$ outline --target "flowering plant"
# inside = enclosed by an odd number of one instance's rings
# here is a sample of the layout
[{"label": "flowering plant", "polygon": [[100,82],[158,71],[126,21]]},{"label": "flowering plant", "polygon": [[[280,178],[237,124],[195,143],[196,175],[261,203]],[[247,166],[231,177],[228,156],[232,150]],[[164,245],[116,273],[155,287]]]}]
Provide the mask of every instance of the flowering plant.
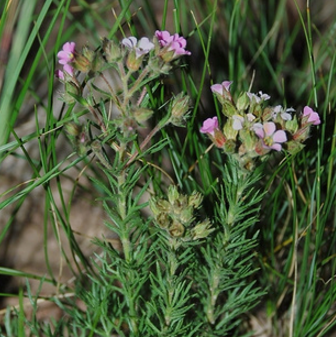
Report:
[{"label": "flowering plant", "polygon": [[211,89],[222,105],[222,112],[226,119],[222,131],[219,127],[217,117],[210,118],[204,121],[203,125],[200,129],[200,132],[208,135],[215,145],[238,161],[241,167],[247,170],[251,170],[255,167],[258,160],[263,161],[268,157],[272,150],[279,151],[284,149],[291,154],[295,154],[303,148],[303,143],[309,136],[310,127],[321,123],[319,115],[308,106],[304,107],[303,113],[297,115],[292,113],[296,110],[290,108],[286,109],[279,105],[274,107],[265,105],[265,101],[269,100],[270,96],[261,92],[255,94],[248,92],[242,93],[235,102],[229,90],[232,82],[225,81],[221,84],[215,84],[211,86]]}]

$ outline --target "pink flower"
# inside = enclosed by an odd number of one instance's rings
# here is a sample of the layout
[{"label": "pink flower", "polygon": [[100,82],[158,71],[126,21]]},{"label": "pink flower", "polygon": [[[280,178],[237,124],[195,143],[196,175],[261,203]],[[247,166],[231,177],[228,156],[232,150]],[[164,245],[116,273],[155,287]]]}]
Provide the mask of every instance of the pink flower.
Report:
[{"label": "pink flower", "polygon": [[140,58],[139,57],[148,53],[154,48],[154,44],[146,37],[141,38],[138,42],[136,37],[130,36],[132,37],[122,39],[122,44],[129,49],[134,49],[136,53],[136,58]]},{"label": "pink flower", "polygon": [[207,134],[211,140],[212,140],[216,147],[220,148],[224,148],[223,147],[226,142],[226,139],[224,135],[220,129],[219,131],[218,125],[218,121],[217,117],[212,117],[214,118],[210,118],[206,119],[203,123],[203,125],[200,129],[200,132],[203,133]]},{"label": "pink flower", "polygon": [[224,81],[220,84],[215,84],[210,87],[212,92],[215,93],[219,94],[219,95],[223,96],[225,92],[229,92],[229,89],[231,85],[233,82],[231,81]]},{"label": "pink flower", "polygon": [[167,47],[169,52],[173,50],[174,54],[173,58],[184,55],[191,55],[191,52],[184,49],[186,48],[187,42],[185,38],[176,33],[172,35],[167,31],[161,31],[157,30],[155,33],[155,37],[157,38],[159,42],[161,47]]},{"label": "pink flower", "polygon": [[303,117],[309,116],[308,117],[306,123],[310,123],[314,125],[319,125],[321,122],[319,116],[319,114],[311,109],[310,107],[306,106],[305,105],[303,112]]},{"label": "pink flower", "polygon": [[277,151],[281,151],[282,147],[281,143],[283,143],[287,141],[287,137],[285,131],[281,130],[276,130],[276,125],[272,122],[267,122],[263,124],[259,123],[254,124],[253,128],[252,128],[256,134],[263,142],[263,146],[264,148],[273,149]]},{"label": "pink flower", "polygon": [[218,128],[218,118],[216,117],[212,117],[214,118],[210,118],[206,119],[203,123],[203,125],[200,129],[200,132],[203,133],[209,134],[213,136],[214,136],[216,128],[217,130]]},{"label": "pink flower", "polygon": [[75,42],[66,42],[63,46],[62,50],[59,52],[58,52],[57,56],[59,59],[59,63],[64,65],[70,63],[74,60],[75,46]]},{"label": "pink flower", "polygon": [[63,80],[64,80],[64,71],[70,75],[73,76],[74,71],[72,67],[68,64],[65,64],[63,67],[63,71],[59,70],[56,70],[55,72],[55,76],[60,79]]}]

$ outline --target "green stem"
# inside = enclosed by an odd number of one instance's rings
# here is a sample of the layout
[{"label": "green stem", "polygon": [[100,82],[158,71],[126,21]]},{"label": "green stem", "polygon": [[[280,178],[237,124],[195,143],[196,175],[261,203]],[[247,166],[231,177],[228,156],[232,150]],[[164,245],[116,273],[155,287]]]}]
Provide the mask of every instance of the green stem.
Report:
[{"label": "green stem", "polygon": [[[126,176],[126,172],[124,168],[117,177],[118,185],[118,201],[117,206],[120,218],[122,229],[120,235],[120,242],[121,240],[124,256],[124,263],[125,271],[127,282],[123,285],[125,288],[125,294],[126,294],[129,311],[129,319],[128,323],[133,334],[136,335],[138,334],[138,315],[136,301],[136,297],[132,293],[132,288],[134,284],[134,271],[131,266],[132,258],[132,244],[130,240],[131,229],[129,227],[127,222],[125,221],[127,216],[127,197],[125,189]],[[125,153],[126,144],[122,143],[120,146],[120,161],[122,161]]]}]

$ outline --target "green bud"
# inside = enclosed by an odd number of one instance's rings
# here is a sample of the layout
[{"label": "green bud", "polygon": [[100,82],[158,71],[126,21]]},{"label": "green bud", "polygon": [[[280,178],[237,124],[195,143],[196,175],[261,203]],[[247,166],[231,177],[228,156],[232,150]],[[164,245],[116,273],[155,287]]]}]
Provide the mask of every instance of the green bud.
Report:
[{"label": "green bud", "polygon": [[262,114],[263,110],[261,106],[262,105],[260,105],[256,103],[252,104],[251,104],[249,108],[249,113],[251,113],[258,118],[260,118]]},{"label": "green bud", "polygon": [[119,45],[113,41],[106,38],[104,38],[103,41],[103,51],[105,58],[108,63],[111,63],[119,61],[121,58],[121,50]]},{"label": "green bud", "polygon": [[295,154],[299,152],[303,149],[305,145],[298,141],[292,140],[286,142],[286,149],[291,155]]},{"label": "green bud", "polygon": [[238,130],[233,129],[233,120],[231,117],[225,124],[223,130],[225,137],[229,140],[231,139],[236,140],[237,134],[238,134]]},{"label": "green bud", "polygon": [[191,206],[196,209],[200,206],[203,200],[203,195],[200,193],[195,191],[189,196],[188,201],[188,205]]},{"label": "green bud", "polygon": [[168,189],[168,199],[171,205],[174,205],[179,198],[180,198],[180,194],[179,193],[176,185],[170,185]]},{"label": "green bud", "polygon": [[92,63],[92,70],[95,72],[99,72],[103,70],[106,64],[103,58],[100,54],[96,53],[95,57]]},{"label": "green bud", "polygon": [[170,203],[169,202],[165,200],[160,198],[152,197],[149,201],[149,206],[152,212],[155,217],[162,213],[167,213],[170,211],[171,207]]},{"label": "green bud", "polygon": [[164,213],[160,213],[155,219],[156,223],[158,224],[160,228],[169,228],[172,222],[172,220],[168,214]]},{"label": "green bud", "polygon": [[193,217],[193,211],[194,211],[193,207],[187,206],[186,207],[182,209],[181,213],[179,219],[180,217],[181,222],[185,224],[186,225],[190,223],[192,221]]},{"label": "green bud", "polygon": [[222,103],[222,112],[225,116],[230,118],[231,117],[236,114],[238,114],[236,107],[235,107],[231,101],[223,99],[221,103]]},{"label": "green bud", "polygon": [[162,59],[164,62],[168,63],[175,59],[175,50],[167,50],[170,48],[164,48],[160,50],[159,55]]},{"label": "green bud", "polygon": [[211,229],[211,224],[209,220],[206,220],[201,223],[197,224],[191,231],[193,240],[203,239],[204,238],[208,237],[210,233],[211,233],[216,229],[212,228]]},{"label": "green bud", "polygon": [[235,140],[231,139],[230,139],[228,140],[227,140],[223,147],[224,152],[228,154],[231,154],[235,152],[236,148],[237,145]]},{"label": "green bud", "polygon": [[94,62],[93,61],[95,58],[95,52],[87,46],[84,46],[82,51],[82,55],[90,62]]},{"label": "green bud", "polygon": [[290,120],[286,121],[285,126],[286,130],[293,134],[297,132],[299,127],[298,122],[296,115],[295,115],[292,120]]},{"label": "green bud", "polygon": [[270,107],[265,107],[267,108],[263,109],[262,113],[262,117],[263,121],[267,121],[271,120],[274,112],[272,108]]},{"label": "green bud", "polygon": [[84,56],[85,55],[77,54],[73,64],[76,69],[82,72],[89,72],[92,68],[91,61]]},{"label": "green bud", "polygon": [[136,123],[141,123],[146,121],[153,115],[154,111],[146,108],[136,107],[132,109],[132,114],[135,119],[138,122]]},{"label": "green bud", "polygon": [[239,135],[243,144],[244,144],[245,148],[247,152],[254,150],[256,143],[258,140],[255,135],[256,134],[252,133],[249,129],[247,129],[244,128],[239,131]]},{"label": "green bud", "polygon": [[135,71],[139,70],[140,67],[142,63],[143,57],[144,56],[137,57],[135,50],[132,50],[128,55],[126,62],[126,64],[127,68],[131,71]]},{"label": "green bud", "polygon": [[64,129],[66,133],[69,137],[78,137],[83,130],[84,127],[82,125],[74,123],[75,122],[69,122],[64,125]]},{"label": "green bud", "polygon": [[309,125],[306,126],[298,130],[293,135],[293,139],[300,142],[304,142],[309,136],[310,129]]},{"label": "green bud", "polygon": [[170,64],[166,63],[159,57],[151,57],[148,61],[148,66],[152,73],[157,76],[161,74],[168,74],[172,67]]},{"label": "green bud", "polygon": [[76,83],[72,81],[68,81],[66,82],[65,83],[65,92],[62,96],[63,100],[68,104],[70,104],[74,103],[79,100],[76,98],[82,98],[82,90],[80,86]]},{"label": "green bud", "polygon": [[180,223],[176,221],[174,221],[172,225],[169,228],[169,232],[172,237],[182,237],[185,231],[185,230],[184,226]]},{"label": "green bud", "polygon": [[245,92],[241,94],[237,101],[236,106],[238,110],[239,111],[243,111],[247,109],[250,103],[250,100],[246,92]]},{"label": "green bud", "polygon": [[181,93],[175,97],[172,103],[172,107],[171,112],[172,116],[171,117],[171,123],[176,126],[182,126],[184,122],[184,117],[188,111],[190,107],[190,100],[189,96],[185,95],[183,94],[185,93]]}]

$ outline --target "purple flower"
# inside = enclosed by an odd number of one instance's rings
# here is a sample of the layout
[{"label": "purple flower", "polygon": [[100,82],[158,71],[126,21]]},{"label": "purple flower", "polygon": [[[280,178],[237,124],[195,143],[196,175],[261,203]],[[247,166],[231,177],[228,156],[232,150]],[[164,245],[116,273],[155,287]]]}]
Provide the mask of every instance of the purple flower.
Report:
[{"label": "purple flower", "polygon": [[75,42],[66,42],[63,46],[61,51],[59,52],[58,52],[57,56],[59,59],[59,63],[64,65],[70,63],[74,60],[75,56],[74,57],[75,49]]},{"label": "purple flower", "polygon": [[72,68],[69,64],[65,64],[63,67],[63,71],[59,70],[56,70],[55,72],[55,76],[60,79],[63,80],[64,80],[64,72],[68,73],[69,75],[73,76],[74,71],[73,68],[73,66]]},{"label": "purple flower", "polygon": [[148,53],[154,48],[154,44],[146,37],[141,38],[138,42],[136,37],[130,36],[132,37],[122,39],[122,43],[126,48],[130,49],[134,49],[136,54],[136,58],[138,58]]},{"label": "purple flower", "polygon": [[212,92],[215,93],[219,94],[219,95],[223,96],[225,92],[229,92],[229,89],[231,85],[233,82],[231,81],[224,81],[220,84],[215,84],[210,87]]},{"label": "purple flower", "polygon": [[287,141],[287,137],[285,131],[281,130],[276,130],[276,125],[272,122],[267,122],[263,124],[259,123],[254,124],[253,128],[252,128],[257,136],[263,141],[263,146],[264,148],[273,149],[277,151],[281,151],[282,147],[281,143],[283,143]]},{"label": "purple flower", "polygon": [[158,30],[155,32],[155,36],[158,40],[161,47],[167,47],[169,52],[173,50],[174,54],[173,58],[184,55],[191,55],[191,52],[184,49],[186,48],[187,42],[185,38],[176,33],[172,35],[167,31],[161,31]]},{"label": "purple flower", "polygon": [[321,122],[319,116],[319,114],[311,109],[310,107],[306,106],[305,105],[303,112],[303,117],[309,116],[306,123],[310,123],[314,125],[319,125]]},{"label": "purple flower", "polygon": [[203,133],[209,134],[213,136],[215,135],[215,130],[218,129],[218,118],[216,117],[212,117],[214,118],[210,118],[206,119],[203,123],[203,125],[200,129],[200,132]]}]

